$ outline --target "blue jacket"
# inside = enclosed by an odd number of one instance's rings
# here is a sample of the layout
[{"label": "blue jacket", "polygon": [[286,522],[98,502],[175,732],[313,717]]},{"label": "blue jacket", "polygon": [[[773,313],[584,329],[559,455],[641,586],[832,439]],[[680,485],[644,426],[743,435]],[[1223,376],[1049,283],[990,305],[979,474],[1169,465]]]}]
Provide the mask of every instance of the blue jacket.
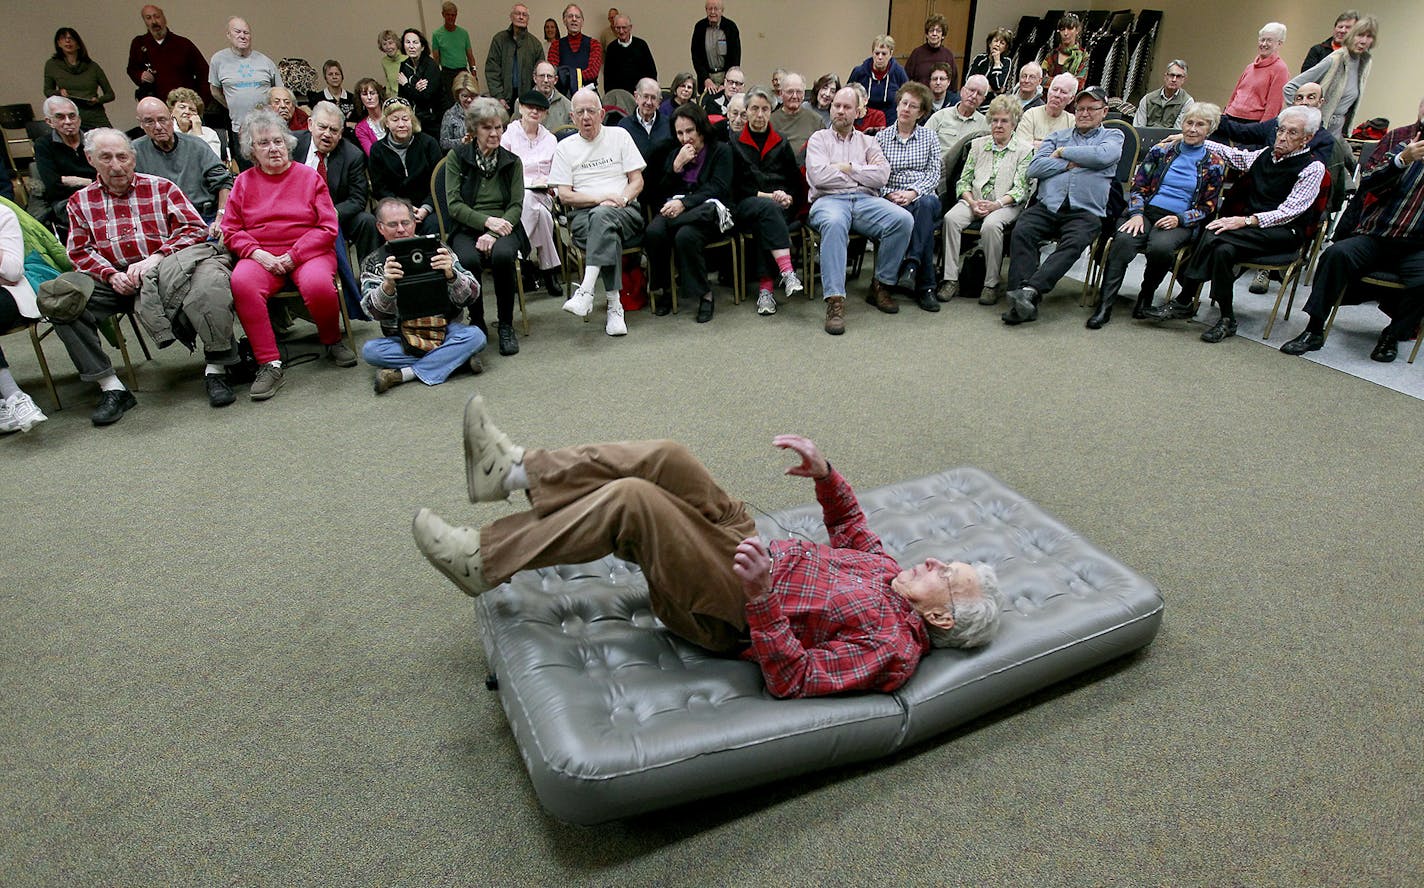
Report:
[{"label": "blue jacket", "polygon": [[869,56],[863,63],[855,68],[847,79],[847,83],[859,83],[866,88],[869,94],[868,107],[882,111],[885,115],[887,122],[894,121],[898,89],[909,80],[906,70],[900,63],[892,58],[889,63],[888,75],[881,81],[875,81],[872,76],[873,58]]}]

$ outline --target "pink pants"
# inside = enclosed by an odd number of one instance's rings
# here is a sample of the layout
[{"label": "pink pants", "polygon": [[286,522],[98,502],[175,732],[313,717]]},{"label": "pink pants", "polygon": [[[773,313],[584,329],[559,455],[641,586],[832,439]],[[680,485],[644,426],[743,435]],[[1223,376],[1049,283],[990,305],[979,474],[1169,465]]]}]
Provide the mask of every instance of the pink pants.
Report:
[{"label": "pink pants", "polygon": [[231,283],[235,310],[252,347],[255,358],[260,365],[279,360],[280,355],[268,312],[267,299],[287,286],[296,286],[318,329],[319,341],[328,346],[341,340],[337,289],[335,284],[336,256],[332,253],[312,258],[299,265],[287,276],[274,276],[253,259],[240,259],[232,273]]}]

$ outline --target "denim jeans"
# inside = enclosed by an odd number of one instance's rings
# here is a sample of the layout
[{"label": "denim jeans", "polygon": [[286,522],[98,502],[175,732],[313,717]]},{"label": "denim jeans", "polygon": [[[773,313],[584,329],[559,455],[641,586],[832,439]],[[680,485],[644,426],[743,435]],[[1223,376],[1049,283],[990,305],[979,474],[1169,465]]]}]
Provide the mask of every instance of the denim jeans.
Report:
[{"label": "denim jeans", "polygon": [[847,247],[850,232],[858,233],[877,241],[874,278],[887,286],[895,284],[910,238],[915,219],[909,211],[883,198],[857,193],[823,195],[815,200],[810,209],[809,223],[819,233],[822,283],[825,296],[844,296],[846,292]]},{"label": "denim jeans", "polygon": [[411,366],[417,378],[428,385],[435,385],[445,381],[452,373],[486,345],[486,335],[477,327],[452,322],[448,324],[445,341],[442,345],[420,357],[413,356],[405,351],[398,337],[377,337],[366,341],[362,347],[362,358],[372,366],[397,369]]}]

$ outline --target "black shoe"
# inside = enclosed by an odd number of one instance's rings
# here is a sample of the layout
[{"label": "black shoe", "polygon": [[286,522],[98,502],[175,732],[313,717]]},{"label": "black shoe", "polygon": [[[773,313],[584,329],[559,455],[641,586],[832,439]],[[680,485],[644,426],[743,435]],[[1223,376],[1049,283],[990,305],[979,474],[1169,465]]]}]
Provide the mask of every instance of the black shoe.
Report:
[{"label": "black shoe", "polygon": [[1086,322],[1085,326],[1089,329],[1099,329],[1110,321],[1113,308],[1113,300],[1105,298],[1101,298],[1094,313]]},{"label": "black shoe", "polygon": [[1004,319],[1008,320],[1007,315],[1013,314],[1018,320],[1010,323],[1019,323],[1036,321],[1038,313],[1038,308],[1035,302],[1034,295],[1031,291],[1023,288],[1009,291],[1007,295],[1010,303],[1010,308]]},{"label": "black shoe", "polygon": [[916,278],[918,274],[918,263],[912,261],[904,263],[894,286],[898,290],[908,293],[914,292]]},{"label": "black shoe", "polygon": [[543,285],[546,291],[550,296],[559,297],[563,296],[563,288],[561,278],[552,270],[543,273]]},{"label": "black shoe", "polygon": [[915,300],[917,305],[923,310],[929,312],[940,312],[940,304],[935,295],[934,291],[930,289],[924,289],[919,291],[915,295]]},{"label": "black shoe", "polygon": [[1390,363],[1396,360],[1398,352],[1398,339],[1387,327],[1380,335],[1376,345],[1370,356],[1373,361],[1384,363]]},{"label": "black shoe", "polygon": [[709,299],[703,299],[699,301],[699,306],[696,318],[696,323],[706,323],[713,319],[715,304],[713,300]]},{"label": "black shoe", "polygon": [[1176,300],[1171,300],[1160,306],[1145,308],[1142,315],[1146,319],[1156,321],[1162,321],[1193,318],[1196,314],[1196,308],[1189,302],[1183,303]]},{"label": "black shoe", "polygon": [[1217,343],[1224,339],[1235,335],[1237,331],[1237,323],[1234,317],[1224,317],[1201,335],[1202,342]]},{"label": "black shoe", "polygon": [[1147,317],[1146,313],[1152,305],[1154,298],[1154,293],[1145,293],[1138,296],[1133,308],[1132,315],[1132,319],[1143,319]]},{"label": "black shoe", "polygon": [[1324,334],[1307,330],[1281,346],[1280,351],[1286,354],[1298,356],[1308,352],[1318,350],[1323,346]]},{"label": "black shoe", "polygon": [[519,343],[512,324],[499,324],[498,329],[499,353],[503,356],[510,356],[519,353]]},{"label": "black shoe", "polygon": [[235,402],[235,394],[227,379],[225,374],[205,374],[205,381],[206,393],[211,407],[216,408],[227,406]]},{"label": "black shoe", "polygon": [[654,308],[653,312],[655,316],[665,316],[671,313],[672,307],[670,294],[664,293],[663,298],[659,300],[654,300]]},{"label": "black shoe", "polygon": [[91,415],[91,421],[96,426],[105,426],[115,423],[123,416],[125,412],[137,406],[137,401],[133,394],[127,389],[112,391],[102,391],[97,407]]}]

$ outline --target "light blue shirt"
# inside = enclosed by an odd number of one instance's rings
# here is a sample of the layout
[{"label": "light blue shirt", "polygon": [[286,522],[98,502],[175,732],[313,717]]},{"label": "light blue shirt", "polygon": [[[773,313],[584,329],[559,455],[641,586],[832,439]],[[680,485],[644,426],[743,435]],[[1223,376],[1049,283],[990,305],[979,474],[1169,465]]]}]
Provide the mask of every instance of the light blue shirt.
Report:
[{"label": "light blue shirt", "polygon": [[[1081,135],[1075,127],[1057,131],[1046,136],[1030,163],[1027,173],[1028,179],[1039,179],[1038,198],[1049,210],[1057,211],[1067,198],[1072,209],[1090,211],[1099,216],[1106,216],[1109,187],[1113,185],[1123,146],[1123,136],[1121,130],[1101,126]],[[1059,148],[1063,149],[1061,158],[1051,156]]]}]

